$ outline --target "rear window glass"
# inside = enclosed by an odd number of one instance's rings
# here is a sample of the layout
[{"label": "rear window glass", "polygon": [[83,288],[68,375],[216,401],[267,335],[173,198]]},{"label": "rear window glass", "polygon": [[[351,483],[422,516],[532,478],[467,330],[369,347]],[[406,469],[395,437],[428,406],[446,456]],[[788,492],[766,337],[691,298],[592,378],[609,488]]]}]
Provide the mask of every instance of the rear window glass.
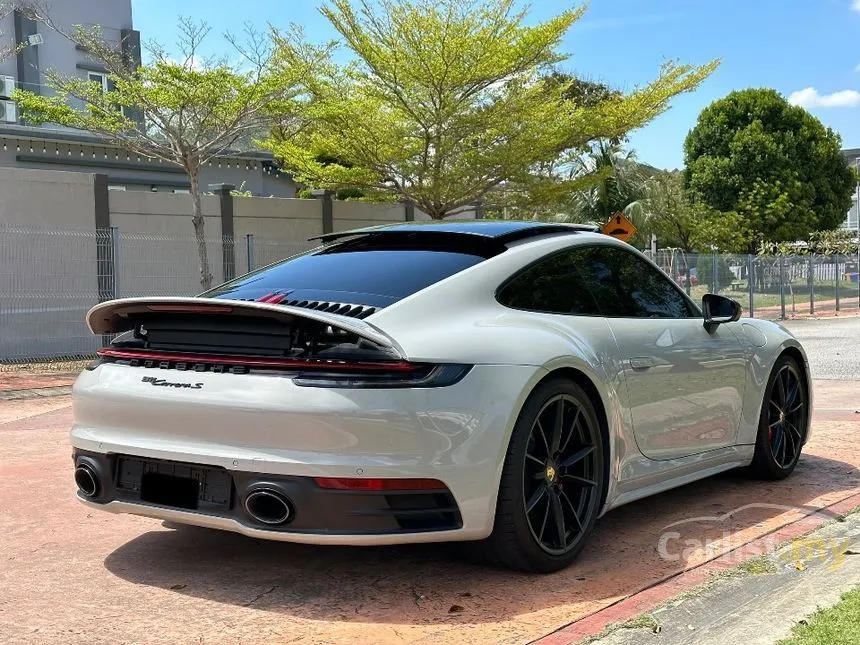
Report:
[{"label": "rear window glass", "polygon": [[317,300],[383,307],[404,298],[482,261],[485,256],[461,251],[428,249],[383,248],[370,250],[341,250],[331,249],[297,257],[239,278],[207,292],[206,297],[253,300],[275,292],[286,293],[290,299]]}]

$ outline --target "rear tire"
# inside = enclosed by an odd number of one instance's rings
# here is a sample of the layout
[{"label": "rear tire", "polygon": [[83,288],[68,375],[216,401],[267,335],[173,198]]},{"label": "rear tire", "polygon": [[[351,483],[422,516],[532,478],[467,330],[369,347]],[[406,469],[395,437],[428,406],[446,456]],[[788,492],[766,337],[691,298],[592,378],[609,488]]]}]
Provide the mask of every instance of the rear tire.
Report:
[{"label": "rear tire", "polygon": [[588,394],[577,383],[564,379],[554,379],[537,387],[525,404],[515,424],[502,471],[493,532],[484,545],[490,561],[512,569],[537,573],[548,573],[568,567],[581,551],[600,511],[604,485],[604,448],[597,414]]},{"label": "rear tire", "polygon": [[765,390],[751,471],[754,477],[767,480],[779,480],[788,477],[796,467],[807,433],[809,399],[806,382],[796,360],[790,356],[784,354],[776,362]]}]

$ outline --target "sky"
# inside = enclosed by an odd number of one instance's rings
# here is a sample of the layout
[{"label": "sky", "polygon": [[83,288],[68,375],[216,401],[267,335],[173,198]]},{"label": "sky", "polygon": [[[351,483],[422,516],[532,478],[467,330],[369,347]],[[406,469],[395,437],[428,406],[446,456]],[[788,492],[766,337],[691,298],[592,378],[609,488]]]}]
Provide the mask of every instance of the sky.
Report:
[{"label": "sky", "polygon": [[[860,147],[860,0],[591,0],[584,16],[568,31],[560,50],[571,57],[559,65],[561,69],[626,91],[655,79],[664,61],[701,64],[720,58],[720,68],[694,92],[673,99],[670,109],[645,127],[632,133],[629,142],[641,161],[663,168],[683,167],[683,141],[703,107],[734,90],[755,87],[773,87],[796,104],[804,106],[842,137],[843,147]],[[144,40],[153,39],[168,45],[176,41],[176,19],[181,15],[206,20],[213,29],[206,43],[212,53],[225,44],[221,36],[225,31],[238,31],[246,21],[264,30],[268,24],[285,28],[294,23],[302,26],[308,39],[322,43],[338,36],[318,10],[320,0],[278,0],[269,3],[258,0],[132,0],[135,26]],[[528,23],[541,21],[576,3],[558,0],[531,0]]]}]

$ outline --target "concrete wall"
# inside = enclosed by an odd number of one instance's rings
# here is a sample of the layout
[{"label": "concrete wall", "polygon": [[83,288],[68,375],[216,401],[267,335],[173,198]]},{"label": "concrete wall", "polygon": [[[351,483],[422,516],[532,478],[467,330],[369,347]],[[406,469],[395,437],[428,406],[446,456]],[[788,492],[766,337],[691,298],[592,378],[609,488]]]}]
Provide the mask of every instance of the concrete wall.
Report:
[{"label": "concrete wall", "polygon": [[[184,237],[193,236],[194,232],[190,217],[192,210],[192,201],[190,195],[140,192],[109,191],[110,225],[116,227],[123,233],[132,233],[165,236]],[[221,234],[220,208],[218,197],[207,195],[202,197],[201,202],[204,218],[205,237],[220,238]]]},{"label": "concrete wall", "polygon": [[91,230],[95,228],[93,178],[92,174],[0,168],[0,225],[68,230]]},{"label": "concrete wall", "polygon": [[380,204],[348,201],[334,201],[333,208],[333,223],[335,232],[364,227],[376,226],[396,222],[403,222],[405,218],[404,206],[400,203],[384,203]]},{"label": "concrete wall", "polygon": [[91,352],[97,347],[99,340],[90,334],[83,323],[86,310],[98,300],[97,235],[95,231],[95,200],[92,174],[20,170],[0,168],[0,357],[59,355]]}]

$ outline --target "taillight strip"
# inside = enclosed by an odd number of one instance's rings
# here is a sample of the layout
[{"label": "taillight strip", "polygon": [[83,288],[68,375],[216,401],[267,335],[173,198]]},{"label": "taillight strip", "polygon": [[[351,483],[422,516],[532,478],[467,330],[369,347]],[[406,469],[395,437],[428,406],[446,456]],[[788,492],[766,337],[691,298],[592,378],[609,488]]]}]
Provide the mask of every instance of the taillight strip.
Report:
[{"label": "taillight strip", "polygon": [[172,353],[152,351],[126,350],[103,348],[96,352],[100,357],[127,360],[142,360],[188,362],[193,363],[239,365],[251,367],[321,369],[343,371],[377,371],[410,372],[422,367],[405,361],[380,362],[352,362],[331,360],[307,359],[267,358],[211,355],[209,354]]}]

